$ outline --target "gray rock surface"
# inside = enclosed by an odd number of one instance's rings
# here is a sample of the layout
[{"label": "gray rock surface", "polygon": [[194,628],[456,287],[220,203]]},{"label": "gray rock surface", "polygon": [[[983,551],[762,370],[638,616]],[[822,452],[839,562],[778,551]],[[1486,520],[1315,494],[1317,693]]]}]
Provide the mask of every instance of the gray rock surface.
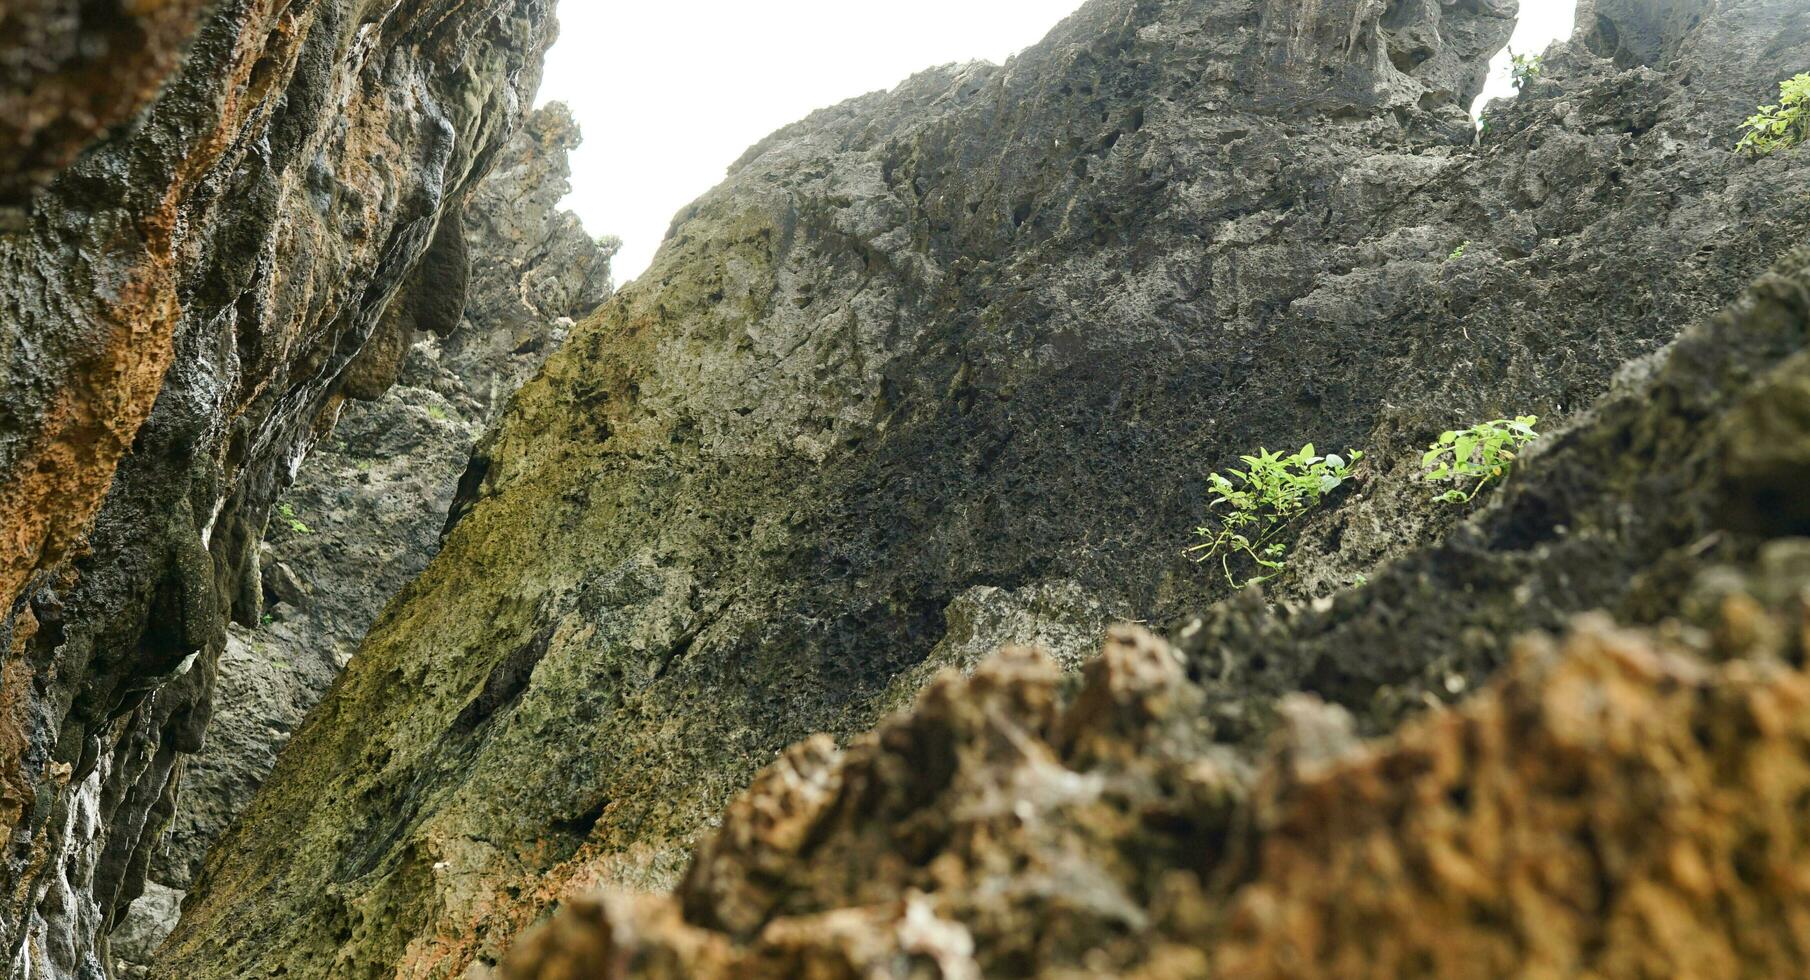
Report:
[{"label": "gray rock surface", "polygon": [[[0,567],[0,836],[0,973],[37,978],[101,977],[109,960],[106,936],[141,890],[155,841],[172,813],[180,758],[201,748],[231,620],[248,627],[261,617],[258,543],[275,501],[350,392],[374,396],[393,378],[412,331],[455,328],[465,289],[462,213],[470,190],[525,113],[553,27],[552,0],[435,0],[406,4],[229,0],[119,4],[34,0],[0,14],[0,26],[25,28],[0,43],[0,141],[29,147],[0,176]],[[19,129],[15,82],[45,94],[44,113]],[[23,56],[20,40],[56,43]]]},{"label": "gray rock surface", "polygon": [[311,453],[279,505],[260,554],[265,613],[255,627],[229,626],[212,721],[202,750],[185,760],[171,822],[151,861],[147,897],[139,899],[113,935],[112,950],[121,975],[142,975],[156,947],[177,923],[177,905],[210,846],[251,797],[274,763],[276,753],[337,676],[389,599],[422,570],[437,551],[449,505],[474,443],[506,399],[551,353],[572,321],[592,311],[609,296],[611,246],[588,237],[575,215],[557,206],[569,189],[567,155],[580,141],[567,107],[555,102],[528,115],[473,196],[463,218],[472,269],[462,325],[448,338],[422,337],[409,351],[398,383],[373,402],[347,402],[331,435]]},{"label": "gray rock surface", "polygon": [[[1402,493],[1398,463],[1452,424],[1523,411],[1561,420],[1603,395],[1621,364],[1659,351],[1685,325],[1715,311],[1809,229],[1810,154],[1751,161],[1730,151],[1737,106],[1763,97],[1810,58],[1797,0],[1697,3],[1647,59],[1572,43],[1478,141],[1464,110],[1511,25],[1508,4],[1095,0],[1010,64],[942,67],[783,128],[737,162],[724,184],[681,213],[653,268],[577,329],[477,450],[442,554],[400,595],[282,757],[256,801],[210,857],[159,969],[170,977],[230,977],[286,971],[450,976],[494,961],[517,929],[594,883],[670,883],[696,836],[763,762],[812,732],[858,732],[902,673],[963,644],[957,613],[986,587],[1020,599],[1051,583],[1070,582],[1100,614],[1160,621],[1222,598],[1226,586],[1179,554],[1206,513],[1205,477],[1259,444],[1367,448],[1378,465],[1339,497],[1304,545],[1363,572],[1445,534],[1464,514]],[[988,642],[1034,639],[1037,619],[1002,614]],[[1282,593],[1305,599],[1324,586],[1305,565]]]}]

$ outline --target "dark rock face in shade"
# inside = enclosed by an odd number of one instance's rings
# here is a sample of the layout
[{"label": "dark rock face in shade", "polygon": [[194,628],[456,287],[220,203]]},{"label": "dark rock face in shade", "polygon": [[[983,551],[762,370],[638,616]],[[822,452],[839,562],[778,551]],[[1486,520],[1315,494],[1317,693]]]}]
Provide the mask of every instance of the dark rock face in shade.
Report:
[{"label": "dark rock face in shade", "polygon": [[162,0],[146,3],[79,3],[74,0],[12,0],[0,14],[0,223],[17,224],[33,195],[112,128],[124,125],[155,96],[174,69],[197,26],[197,14],[208,6],[203,0]]},{"label": "dark rock face in shade", "polygon": [[557,207],[569,189],[567,154],[580,140],[567,107],[555,102],[528,115],[471,197],[460,223],[471,262],[461,324],[446,337],[422,333],[405,352],[397,383],[369,402],[346,403],[330,436],[314,447],[272,518],[259,558],[264,612],[254,626],[229,625],[206,743],[184,763],[181,790],[164,836],[153,852],[145,891],[111,939],[116,969],[121,976],[142,975],[156,946],[176,924],[178,903],[210,847],[266,776],[281,745],[330,686],[386,603],[436,554],[449,505],[475,442],[515,389],[540,366],[574,323],[608,298],[611,248],[587,235],[575,215]]},{"label": "dark rock face in shade", "polygon": [[[0,880],[0,938],[10,973],[40,977],[97,977],[107,958],[105,936],[141,889],[154,841],[173,811],[181,758],[202,746],[230,620],[249,627],[260,618],[258,543],[277,496],[352,393],[374,396],[393,375],[390,359],[409,346],[408,330],[446,330],[457,322],[462,216],[472,191],[526,111],[554,25],[551,0],[438,0],[398,5],[221,0],[211,3],[24,3],[0,16],[0,150],[7,156],[0,197],[0,597],[7,605],[0,637],[0,825],[8,838]],[[23,110],[14,100],[21,90],[45,101]]]},{"label": "dark rock face in shade", "polygon": [[[1301,560],[1281,596],[1319,600],[1364,572],[1378,603],[1351,628],[1374,647],[1428,605],[1388,606],[1423,575],[1464,584],[1468,572],[1425,550],[1463,516],[1408,478],[1421,446],[1452,425],[1524,411],[1561,425],[1608,392],[1613,378],[1731,300],[1809,229],[1810,154],[1750,160],[1731,152],[1733,120],[1810,60],[1791,0],[1693,6],[1694,18],[1662,18],[1656,42],[1610,52],[1588,34],[1549,55],[1545,75],[1511,104],[1496,104],[1480,142],[1464,110],[1511,29],[1512,5],[1214,0],[1095,0],[1009,64],[944,67],[788,126],[746,153],[721,186],[682,212],[653,267],[577,329],[476,450],[441,554],[386,610],[345,675],[291,742],[256,801],[208,859],[158,969],[173,978],[328,973],[451,977],[495,963],[521,928],[592,884],[670,885],[714,814],[785,746],[817,732],[854,735],[944,665],[970,667],[989,646],[1038,641],[1075,664],[1114,617],[1173,624],[1200,671],[1228,672],[1201,707],[1226,745],[1256,745],[1275,724],[1274,695],[1289,687],[1321,692],[1377,728],[1499,666],[1515,627],[1489,615],[1513,590],[1473,604],[1484,617],[1461,643],[1379,659],[1369,674],[1340,659],[1248,657],[1220,640],[1291,629],[1229,606],[1192,622],[1226,587],[1179,555],[1206,512],[1204,477],[1259,444],[1366,448],[1374,462],[1302,535]],[[1647,502],[1609,498],[1600,535],[1626,535],[1631,563],[1675,545],[1610,518]],[[1589,600],[1637,593],[1625,576],[1575,593]],[[1572,611],[1561,584],[1532,585],[1554,604],[1537,621]],[[1483,525],[1466,524],[1449,546],[1464,549]],[[1505,529],[1501,548],[1535,546]]]}]

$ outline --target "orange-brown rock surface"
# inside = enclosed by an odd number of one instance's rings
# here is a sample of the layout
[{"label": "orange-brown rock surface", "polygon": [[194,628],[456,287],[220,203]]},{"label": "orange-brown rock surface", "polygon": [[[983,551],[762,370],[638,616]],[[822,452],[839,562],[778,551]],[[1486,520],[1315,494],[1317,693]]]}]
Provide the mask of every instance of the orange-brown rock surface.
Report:
[{"label": "orange-brown rock surface", "polygon": [[457,324],[465,276],[459,217],[469,194],[524,113],[553,33],[552,0],[431,0],[394,4],[273,0],[25,0],[0,4],[0,658],[0,829],[8,842],[0,869],[0,974],[52,978],[103,975],[107,932],[133,899],[180,782],[179,761],[202,742],[227,621],[254,622],[259,614],[257,544],[276,497],[349,395],[376,395],[393,376],[366,347]]},{"label": "orange-brown rock surface", "polygon": [[0,13],[0,223],[12,219],[3,209],[16,208],[111,127],[120,126],[152,99],[175,66],[196,25],[197,13],[207,5],[203,0],[135,0],[113,3],[83,3],[76,0],[9,0]]},{"label": "orange-brown rock surface", "polygon": [[[1801,201],[1810,155],[1732,153],[1729,120],[1810,57],[1797,0],[1680,3],[1653,43],[1608,35],[1652,3],[1606,4],[1480,136],[1465,109],[1508,30],[1512,4],[1264,0],[1092,0],[1008,65],[942,68],[787,126],[736,161],[724,183],[681,214],[652,269],[581,325],[476,449],[440,555],[380,618],[337,684],[286,746],[259,796],[211,851],[155,969],[180,980],[335,971],[347,975],[454,977],[496,961],[523,927],[591,881],[670,887],[721,810],[783,749],[818,732],[851,739],[945,664],[971,666],[994,648],[1037,640],[1077,667],[1112,616],[1172,625],[1213,737],[1232,751],[1261,747],[1288,692],[1311,692],[1350,711],[1367,736],[1477,687],[1505,662],[1513,636],[1601,607],[1638,626],[1669,605],[1679,579],[1790,528],[1735,520],[1709,473],[1744,383],[1801,351],[1789,279],[1751,305],[1779,322],[1778,334],[1683,341],[1662,386],[1640,387],[1678,331],[1718,310],[1810,229]],[[1274,597],[1325,603],[1199,613],[1228,588],[1180,554],[1210,511],[1204,478],[1255,446],[1309,441],[1366,450],[1364,472],[1318,512]],[[1524,411],[1546,417],[1544,445],[1476,509],[1452,507],[1409,471],[1442,428]],[[1790,486],[1790,460],[1750,455],[1743,481]],[[1588,424],[1569,428],[1621,374],[1627,382]]]},{"label": "orange-brown rock surface", "polygon": [[575,904],[520,944],[502,967],[508,980],[614,977],[950,977],[1011,976],[1267,977],[1772,977],[1797,975],[1810,955],[1810,682],[1804,672],[1803,605],[1775,620],[1744,597],[1727,602],[1718,644],[1699,631],[1631,632],[1588,618],[1562,640],[1525,639],[1502,677],[1468,702],[1413,722],[1392,738],[1359,745],[1338,710],[1298,700],[1278,749],[1253,777],[1190,738],[1197,696],[1172,648],[1140,631],[1117,631],[1066,706],[1053,665],[1032,651],[1006,651],[967,679],[944,675],[913,709],[841,752],[825,740],[802,744],[766,770],[730,810],[674,897],[601,896]]}]

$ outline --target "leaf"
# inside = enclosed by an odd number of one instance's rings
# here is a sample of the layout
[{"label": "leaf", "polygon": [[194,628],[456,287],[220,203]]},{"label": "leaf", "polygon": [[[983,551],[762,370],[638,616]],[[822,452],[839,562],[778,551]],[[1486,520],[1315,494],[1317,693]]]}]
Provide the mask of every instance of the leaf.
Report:
[{"label": "leaf", "polygon": [[1439,438],[1438,444],[1442,446],[1449,446],[1456,440],[1459,434],[1457,431],[1445,431]]},{"label": "leaf", "polygon": [[1478,439],[1472,435],[1464,435],[1459,437],[1453,450],[1457,461],[1462,464],[1471,462]]}]

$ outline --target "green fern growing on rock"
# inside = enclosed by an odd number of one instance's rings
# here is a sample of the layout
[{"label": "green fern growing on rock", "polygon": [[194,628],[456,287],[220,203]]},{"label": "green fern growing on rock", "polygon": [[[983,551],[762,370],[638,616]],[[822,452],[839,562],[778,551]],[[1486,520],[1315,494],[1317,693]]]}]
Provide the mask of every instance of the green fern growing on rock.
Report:
[{"label": "green fern growing on rock", "polygon": [[1482,422],[1465,429],[1444,432],[1422,457],[1423,478],[1430,482],[1477,483],[1467,492],[1461,488],[1450,490],[1440,495],[1439,500],[1455,503],[1469,503],[1492,481],[1506,477],[1521,449],[1539,437],[1534,428],[1539,418],[1530,415]]},{"label": "green fern growing on rock", "polygon": [[1794,147],[1810,139],[1810,73],[1803,73],[1780,83],[1780,100],[1778,104],[1761,106],[1744,124],[1747,131],[1736,148],[1756,157],[1765,156],[1780,150]]},{"label": "green fern growing on rock", "polygon": [[[1235,589],[1269,580],[1285,570],[1286,544],[1278,539],[1291,522],[1320,503],[1324,496],[1344,483],[1364,453],[1318,455],[1311,442],[1289,456],[1260,448],[1255,455],[1240,456],[1245,468],[1210,474],[1208,480],[1214,499],[1210,505],[1219,515],[1218,527],[1199,527],[1195,533],[1206,540],[1186,550],[1197,563],[1218,558],[1229,584]],[[1251,565],[1251,576],[1241,581],[1233,569],[1234,560]]]}]

